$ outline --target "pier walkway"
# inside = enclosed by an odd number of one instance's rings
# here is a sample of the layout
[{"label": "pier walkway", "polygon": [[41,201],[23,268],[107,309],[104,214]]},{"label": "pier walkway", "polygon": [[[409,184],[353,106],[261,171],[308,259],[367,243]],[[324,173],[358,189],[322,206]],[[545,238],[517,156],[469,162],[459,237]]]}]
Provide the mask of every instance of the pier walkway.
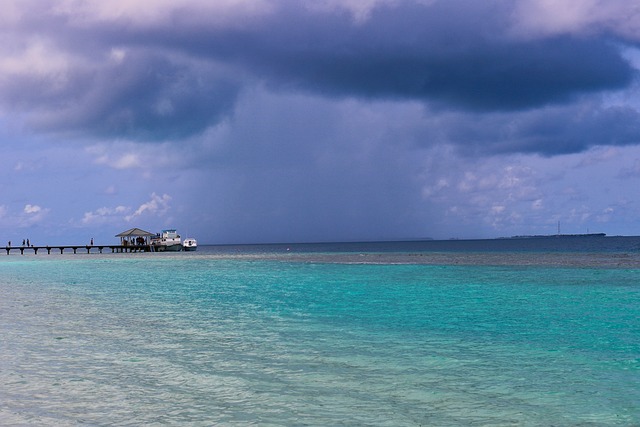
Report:
[{"label": "pier walkway", "polygon": [[53,250],[59,250],[62,255],[66,249],[72,250],[75,255],[79,249],[86,250],[86,253],[91,253],[92,250],[102,253],[104,249],[110,249],[112,253],[122,253],[145,252],[152,252],[153,248],[149,245],[54,245],[48,246],[5,246],[4,249],[8,256],[11,251],[17,252],[18,250],[23,256],[26,250],[27,252],[31,251],[37,255],[39,250],[46,250],[48,255]]}]

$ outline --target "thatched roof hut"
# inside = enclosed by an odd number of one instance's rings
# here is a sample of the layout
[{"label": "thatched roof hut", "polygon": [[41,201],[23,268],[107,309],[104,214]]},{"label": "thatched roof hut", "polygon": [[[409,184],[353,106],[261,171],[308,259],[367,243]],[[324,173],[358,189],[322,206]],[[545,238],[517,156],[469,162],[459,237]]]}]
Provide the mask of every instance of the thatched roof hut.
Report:
[{"label": "thatched roof hut", "polygon": [[144,239],[144,244],[149,244],[149,238],[157,236],[156,234],[137,228],[131,228],[131,229],[121,232],[114,237],[120,237],[122,245],[129,244],[138,244],[137,239]]}]

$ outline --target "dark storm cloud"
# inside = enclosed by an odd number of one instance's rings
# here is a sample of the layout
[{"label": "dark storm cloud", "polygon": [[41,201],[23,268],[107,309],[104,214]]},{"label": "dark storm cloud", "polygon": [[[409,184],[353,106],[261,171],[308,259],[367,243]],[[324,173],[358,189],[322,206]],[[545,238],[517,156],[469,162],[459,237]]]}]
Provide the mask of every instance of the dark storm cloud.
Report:
[{"label": "dark storm cloud", "polygon": [[32,123],[39,128],[49,130],[62,130],[69,129],[103,137],[121,137],[145,140],[180,138],[197,133],[229,112],[233,105],[239,88],[238,82],[224,73],[186,61],[175,61],[170,56],[130,49],[120,61],[109,63],[99,68],[74,72],[67,93],[49,102],[50,111],[35,118]]},{"label": "dark storm cloud", "polygon": [[640,115],[637,110],[625,107],[612,107],[600,110],[581,111],[576,108],[567,109],[561,114],[550,114],[534,120],[523,127],[522,132],[526,137],[521,140],[526,142],[520,147],[516,146],[509,149],[524,152],[534,152],[546,155],[576,153],[597,145],[604,145],[621,146],[640,143]]},{"label": "dark storm cloud", "polygon": [[333,96],[353,96],[372,99],[394,99],[436,102],[445,107],[481,111],[525,109],[569,101],[582,94],[622,88],[632,82],[632,68],[621,56],[619,48],[609,41],[597,38],[561,36],[545,39],[516,39],[507,35],[509,10],[498,8],[496,2],[476,3],[454,1],[436,3],[430,6],[408,3],[375,9],[366,21],[357,24],[348,14],[313,13],[301,6],[288,2],[265,20],[242,29],[209,30],[205,27],[172,35],[178,37],[166,42],[201,55],[232,62],[279,87],[302,90]]},{"label": "dark storm cloud", "polygon": [[468,156],[516,153],[532,153],[548,156],[581,152],[592,147],[600,145],[620,146],[640,144],[640,113],[635,109],[623,106],[615,106],[604,108],[594,103],[584,102],[569,105],[555,106],[526,111],[505,113],[501,112],[483,114],[471,113],[448,113],[439,118],[438,137],[429,129],[425,131],[423,141],[428,141],[438,138],[440,142],[454,142],[458,147],[459,152]]},{"label": "dark storm cloud", "polygon": [[[359,21],[342,9],[317,10],[302,2],[286,0],[272,3],[268,13],[220,23],[212,10],[206,13],[187,7],[176,8],[167,19],[141,25],[132,20],[100,21],[78,26],[79,17],[58,15],[34,8],[34,14],[22,26],[48,39],[52,50],[70,54],[70,65],[62,81],[57,74],[38,75],[22,74],[1,87],[3,102],[27,113],[31,124],[42,130],[73,131],[91,135],[147,140],[178,139],[201,132],[232,113],[239,92],[261,82],[273,90],[310,93],[330,98],[353,97],[366,100],[419,101],[434,111],[460,111],[474,113],[523,112],[580,101],[584,97],[630,86],[635,73],[613,38],[604,38],[596,32],[582,36],[560,35],[523,38],[512,35],[513,3],[500,1],[474,2],[458,0],[417,3],[407,1],[374,7],[366,18]],[[540,120],[539,128],[526,130],[533,136],[517,140],[512,149],[547,153],[574,151],[591,145],[570,133],[557,150],[551,148],[563,134],[546,134],[545,127],[551,119]],[[636,130],[628,121],[633,114],[616,115],[614,109],[595,121],[613,123],[622,136],[601,135],[604,143],[634,140]],[[452,138],[445,142],[460,144],[482,140],[482,135],[492,133],[481,129],[477,138]],[[125,53],[118,62],[109,56],[114,48]],[[488,152],[500,145],[491,140]]]},{"label": "dark storm cloud", "polygon": [[[341,95],[351,95],[376,98],[393,98],[435,101],[452,108],[483,110],[506,110],[536,107],[550,103],[569,101],[576,94],[623,87],[630,82],[631,69],[621,58],[615,47],[598,40],[579,40],[566,37],[554,40],[514,41],[496,40],[482,33],[477,24],[469,27],[464,26],[445,10],[414,7],[409,10],[380,11],[365,24],[355,29],[336,25],[342,37],[332,40],[332,45],[321,52],[312,47],[301,55],[283,55],[276,50],[270,57],[276,59],[266,65],[276,71],[277,76],[288,76],[290,80],[314,90]],[[431,26],[441,20],[443,25]]]}]

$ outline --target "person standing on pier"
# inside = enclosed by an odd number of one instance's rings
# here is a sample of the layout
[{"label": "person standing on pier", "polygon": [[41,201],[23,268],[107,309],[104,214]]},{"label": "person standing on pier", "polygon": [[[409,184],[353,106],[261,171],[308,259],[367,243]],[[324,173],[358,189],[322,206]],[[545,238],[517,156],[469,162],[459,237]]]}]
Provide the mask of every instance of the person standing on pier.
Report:
[{"label": "person standing on pier", "polygon": [[8,244],[8,245],[6,246],[11,247],[11,242],[9,239]]},{"label": "person standing on pier", "polygon": [[94,240],[95,239],[91,238],[90,243],[91,246],[93,246],[94,242]]},{"label": "person standing on pier", "polygon": [[25,246],[25,239],[23,239],[22,244],[22,246]]},{"label": "person standing on pier", "polygon": [[28,238],[26,240],[26,246],[29,247],[30,246],[30,242]]}]

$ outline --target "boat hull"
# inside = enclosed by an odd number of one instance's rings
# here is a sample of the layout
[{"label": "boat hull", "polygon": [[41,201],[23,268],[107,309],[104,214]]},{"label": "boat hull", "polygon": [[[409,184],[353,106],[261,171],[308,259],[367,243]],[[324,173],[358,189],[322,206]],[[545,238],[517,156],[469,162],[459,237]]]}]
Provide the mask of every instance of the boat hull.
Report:
[{"label": "boat hull", "polygon": [[163,230],[161,234],[158,234],[156,238],[152,239],[151,243],[154,248],[154,251],[159,252],[177,252],[182,250],[182,242],[180,236],[175,229],[167,229]]},{"label": "boat hull", "polygon": [[183,241],[183,250],[186,251],[195,251],[197,248],[197,241],[192,238],[188,238]]},{"label": "boat hull", "polygon": [[182,250],[182,245],[180,244],[176,244],[166,245],[160,244],[154,246],[156,252],[177,252]]}]

